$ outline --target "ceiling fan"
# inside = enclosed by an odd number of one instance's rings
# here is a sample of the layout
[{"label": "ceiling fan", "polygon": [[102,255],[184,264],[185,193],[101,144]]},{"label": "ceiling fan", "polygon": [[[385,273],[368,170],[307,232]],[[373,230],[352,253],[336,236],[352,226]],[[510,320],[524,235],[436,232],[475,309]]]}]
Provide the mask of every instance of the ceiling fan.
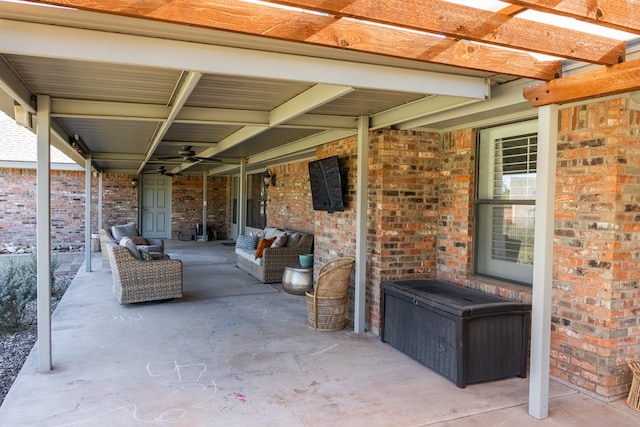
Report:
[{"label": "ceiling fan", "polygon": [[176,156],[164,156],[155,158],[158,160],[180,160],[192,162],[212,162],[219,163],[220,160],[204,157],[200,157],[196,156],[196,151],[192,150],[192,146],[186,145],[182,145]]},{"label": "ceiling fan", "polygon": [[171,177],[172,176],[180,175],[182,174],[176,173],[172,173],[167,170],[163,164],[156,169],[156,173],[160,175],[165,176]]}]

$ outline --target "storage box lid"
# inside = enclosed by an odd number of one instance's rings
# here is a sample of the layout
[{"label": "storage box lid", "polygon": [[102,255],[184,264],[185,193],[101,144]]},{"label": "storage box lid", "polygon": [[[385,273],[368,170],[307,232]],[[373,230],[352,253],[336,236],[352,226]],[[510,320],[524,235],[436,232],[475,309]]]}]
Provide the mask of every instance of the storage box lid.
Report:
[{"label": "storage box lid", "polygon": [[414,298],[416,302],[432,306],[461,317],[494,313],[530,311],[530,305],[514,301],[501,297],[438,280],[416,279],[402,280],[381,283],[383,289],[395,291],[410,298]]}]

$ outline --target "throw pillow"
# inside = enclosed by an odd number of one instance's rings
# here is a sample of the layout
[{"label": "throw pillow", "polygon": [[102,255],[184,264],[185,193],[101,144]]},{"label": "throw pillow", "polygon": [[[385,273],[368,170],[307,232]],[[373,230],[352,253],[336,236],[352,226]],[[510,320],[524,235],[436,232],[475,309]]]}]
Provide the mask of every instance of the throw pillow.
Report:
[{"label": "throw pillow", "polygon": [[140,251],[138,249],[131,238],[124,236],[120,241],[120,246],[126,247],[136,258],[141,259]]},{"label": "throw pillow", "polygon": [[256,260],[262,257],[264,249],[269,248],[276,238],[274,236],[273,238],[267,239],[262,239],[258,244],[257,249],[256,247],[255,258]]},{"label": "throw pillow", "polygon": [[152,261],[153,259],[149,251],[145,249],[139,250],[142,260],[147,261]]},{"label": "throw pillow", "polygon": [[251,250],[256,249],[258,242],[258,237],[256,236],[239,235],[236,242],[236,248],[239,249],[246,249]]},{"label": "throw pillow", "polygon": [[288,237],[287,234],[283,234],[285,235],[278,236],[273,242],[271,246],[272,248],[281,247],[285,246]]},{"label": "throw pillow", "polygon": [[254,236],[258,238],[258,240],[264,238],[265,236],[265,232],[262,230],[258,231],[255,231],[250,233],[251,236]]},{"label": "throw pillow", "polygon": [[132,236],[131,238],[136,245],[148,245],[148,242],[144,237],[140,236]]},{"label": "throw pillow", "polygon": [[124,225],[112,226],[112,236],[116,241],[120,241],[123,237],[128,236],[130,237],[139,235],[136,226],[135,228],[135,223],[131,222]]},{"label": "throw pillow", "polygon": [[276,227],[271,227],[267,226],[264,230],[264,238],[269,238],[276,237],[281,234],[283,233],[283,231]]},{"label": "throw pillow", "polygon": [[301,239],[303,234],[299,233],[294,233],[289,235],[286,244],[287,247],[293,247],[297,245]]}]

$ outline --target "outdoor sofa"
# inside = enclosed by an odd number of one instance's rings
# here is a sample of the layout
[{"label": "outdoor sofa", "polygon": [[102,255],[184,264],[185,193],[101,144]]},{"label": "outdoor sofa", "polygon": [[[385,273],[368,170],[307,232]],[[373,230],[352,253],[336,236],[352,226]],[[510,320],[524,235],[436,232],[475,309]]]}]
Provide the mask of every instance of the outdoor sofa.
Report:
[{"label": "outdoor sofa", "polygon": [[[300,255],[312,253],[314,236],[308,233],[292,230],[283,230],[273,227],[268,227],[254,235],[239,235],[236,244],[236,265],[264,283],[281,283],[284,270],[287,265],[298,263]],[[268,242],[268,247],[260,248],[265,242]]]}]

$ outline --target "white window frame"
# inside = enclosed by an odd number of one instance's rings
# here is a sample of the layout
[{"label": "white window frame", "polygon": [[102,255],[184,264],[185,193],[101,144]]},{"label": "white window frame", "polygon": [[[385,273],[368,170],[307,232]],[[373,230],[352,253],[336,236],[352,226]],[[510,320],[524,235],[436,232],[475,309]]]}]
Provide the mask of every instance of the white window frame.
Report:
[{"label": "white window frame", "polygon": [[[508,192],[494,187],[503,185],[505,178],[512,174],[501,172],[495,144],[499,140],[538,134],[538,120],[515,123],[480,130],[478,135],[477,158],[477,181],[474,204],[474,227],[475,231],[474,260],[474,274],[531,286],[533,275],[533,220],[535,213],[535,172],[531,174],[531,166],[536,160],[527,160],[523,167],[529,172],[506,179]],[[511,242],[507,243],[498,237],[513,238],[515,236],[507,236],[503,229],[496,233],[496,224],[493,209],[502,207],[518,215],[519,221],[525,221],[532,234],[520,240],[520,244]],[[518,177],[523,191],[519,194],[512,194],[517,184],[511,181]],[[525,249],[525,242],[531,253],[520,253]]]}]

